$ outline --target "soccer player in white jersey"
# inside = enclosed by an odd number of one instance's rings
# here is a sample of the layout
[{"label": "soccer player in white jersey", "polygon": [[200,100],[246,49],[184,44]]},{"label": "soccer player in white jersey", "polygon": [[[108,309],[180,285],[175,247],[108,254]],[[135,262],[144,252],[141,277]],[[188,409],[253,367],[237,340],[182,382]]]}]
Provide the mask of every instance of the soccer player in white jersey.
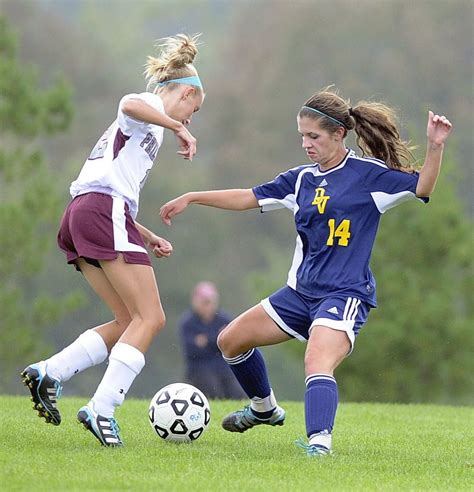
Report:
[{"label": "soccer player in white jersey", "polygon": [[[334,370],[352,350],[356,336],[367,318],[370,309],[376,306],[375,281],[368,265],[380,217],[385,211],[406,200],[414,198],[426,201],[434,189],[440,169],[444,144],[453,127],[446,117],[429,113],[427,128],[428,145],[423,167],[417,173],[409,163],[411,155],[407,146],[400,138],[393,111],[383,104],[362,102],[353,107],[334,92],[324,89],[306,101],[297,116],[298,130],[302,137],[302,147],[313,164],[296,167],[280,174],[271,182],[252,188],[188,193],[165,204],[161,209],[161,217],[167,225],[191,203],[232,210],[244,210],[261,207],[262,211],[285,207],[293,212],[297,233],[296,246],[287,285],[238,317],[221,332],[217,341],[222,353],[250,400],[250,404],[224,418],[222,425],[228,432],[243,432],[259,423],[275,426],[284,424],[285,412],[278,405],[270,385],[262,355],[257,347],[275,344],[295,338],[307,342],[305,357],[306,388],[305,397],[305,416],[308,441],[297,442],[309,456],[328,455],[331,451],[331,438],[338,402],[338,393]],[[364,157],[359,157],[345,146],[345,138],[350,130],[355,130]]]},{"label": "soccer player in white jersey", "polygon": [[105,446],[121,446],[122,442],[114,415],[115,408],[123,403],[126,394],[145,363],[144,355],[155,336],[164,326],[165,318],[154,273],[147,248],[158,258],[167,257],[173,252],[171,244],[135,221],[139,204],[139,194],[161,146],[165,129],[171,130],[177,138],[179,154],[191,161],[196,153],[196,140],[186,128],[195,112],[200,109],[204,98],[202,85],[193,62],[197,53],[197,36],[179,35],[161,40],[159,57],[148,56],[145,72],[149,87],[155,85],[153,92],[127,95],[120,100],[116,118],[99,140],[70,189],[72,199],[63,216],[57,242],[67,257],[67,261],[76,267],[113,314],[114,320],[83,332],[72,344],[48,359],[28,366],[22,373],[23,382],[29,387],[35,410],[49,423],[59,426],[61,419],[56,403],[62,384],[81,371],[108,359],[108,365],[102,380],[89,403],[78,411],[77,419]]}]

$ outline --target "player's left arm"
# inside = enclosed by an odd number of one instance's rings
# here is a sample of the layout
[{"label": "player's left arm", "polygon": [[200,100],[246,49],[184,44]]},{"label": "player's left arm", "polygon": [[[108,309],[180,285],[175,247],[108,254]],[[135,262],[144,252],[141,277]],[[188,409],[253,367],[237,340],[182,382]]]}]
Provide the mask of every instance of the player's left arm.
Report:
[{"label": "player's left arm", "polygon": [[136,226],[146,246],[153,251],[154,255],[158,258],[164,257],[168,257],[172,254],[173,250],[171,243],[162,237],[158,236],[148,229],[135,221],[135,226]]},{"label": "player's left arm", "polygon": [[444,116],[436,115],[431,111],[429,111],[427,129],[427,149],[424,164],[419,173],[419,178],[416,189],[416,195],[419,197],[428,197],[434,191],[440,170],[444,145],[448,137],[452,130],[452,123]]},{"label": "player's left arm", "polygon": [[173,131],[177,139],[180,150],[177,153],[181,155],[186,159],[191,161],[196,153],[196,139],[185,126],[189,123],[189,119],[182,122],[178,121],[159,111],[144,101],[138,98],[129,98],[121,102],[120,107],[123,113],[133,119],[147,123],[150,123]]}]

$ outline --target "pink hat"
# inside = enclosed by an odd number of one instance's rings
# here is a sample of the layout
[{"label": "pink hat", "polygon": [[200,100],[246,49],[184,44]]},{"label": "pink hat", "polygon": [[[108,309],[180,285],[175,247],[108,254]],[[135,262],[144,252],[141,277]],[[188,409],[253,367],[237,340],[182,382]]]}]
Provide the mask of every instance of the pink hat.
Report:
[{"label": "pink hat", "polygon": [[202,281],[195,286],[193,290],[193,297],[211,299],[217,299],[219,296],[218,291],[214,283],[207,281]]}]

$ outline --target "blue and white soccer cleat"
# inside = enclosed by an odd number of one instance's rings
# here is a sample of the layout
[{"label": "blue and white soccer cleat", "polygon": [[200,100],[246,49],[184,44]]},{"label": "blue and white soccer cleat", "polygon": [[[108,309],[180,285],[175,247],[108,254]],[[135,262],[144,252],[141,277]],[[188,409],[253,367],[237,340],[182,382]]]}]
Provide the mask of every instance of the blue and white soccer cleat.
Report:
[{"label": "blue and white soccer cleat", "polygon": [[29,388],[31,395],[31,401],[34,403],[33,408],[38,411],[38,416],[44,418],[46,422],[58,426],[61,422],[61,417],[57,405],[57,399],[61,396],[62,387],[59,381],[47,375],[46,370],[46,363],[42,361],[27,367],[20,373],[23,384]]},{"label": "blue and white soccer cleat", "polygon": [[82,424],[86,430],[89,430],[99,441],[103,446],[110,447],[120,447],[124,445],[120,437],[120,429],[116,419],[112,417],[108,418],[100,415],[95,412],[91,403],[87,404],[89,405],[84,406],[78,411],[77,418],[78,422]]},{"label": "blue and white soccer cleat", "polygon": [[257,425],[283,426],[286,415],[284,409],[278,406],[274,409],[272,416],[268,419],[260,419],[255,416],[250,407],[250,405],[246,405],[243,410],[239,410],[228,415],[222,420],[222,427],[229,432],[237,432],[241,433]]},{"label": "blue and white soccer cleat", "polygon": [[306,455],[309,457],[327,456],[333,453],[331,450],[324,446],[316,444],[309,444],[302,438],[300,438],[295,441],[296,446],[303,449]]}]

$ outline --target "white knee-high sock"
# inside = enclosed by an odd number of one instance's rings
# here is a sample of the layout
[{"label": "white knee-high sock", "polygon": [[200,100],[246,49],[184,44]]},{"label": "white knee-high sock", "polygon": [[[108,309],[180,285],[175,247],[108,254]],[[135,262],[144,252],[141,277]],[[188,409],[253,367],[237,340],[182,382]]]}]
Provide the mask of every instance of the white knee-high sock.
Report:
[{"label": "white knee-high sock", "polygon": [[69,380],[74,375],[86,369],[102,362],[107,358],[108,352],[105,342],[97,331],[90,329],[83,333],[71,344],[58,353],[46,360],[46,370],[48,375],[62,382]]},{"label": "white knee-high sock", "polygon": [[114,413],[115,407],[122,404],[129,389],[137,375],[141,372],[145,364],[145,359],[143,353],[133,346],[123,343],[117,343],[113,348],[110,354],[108,366],[103,378],[91,400],[95,411],[99,414],[105,417],[112,417]]}]

